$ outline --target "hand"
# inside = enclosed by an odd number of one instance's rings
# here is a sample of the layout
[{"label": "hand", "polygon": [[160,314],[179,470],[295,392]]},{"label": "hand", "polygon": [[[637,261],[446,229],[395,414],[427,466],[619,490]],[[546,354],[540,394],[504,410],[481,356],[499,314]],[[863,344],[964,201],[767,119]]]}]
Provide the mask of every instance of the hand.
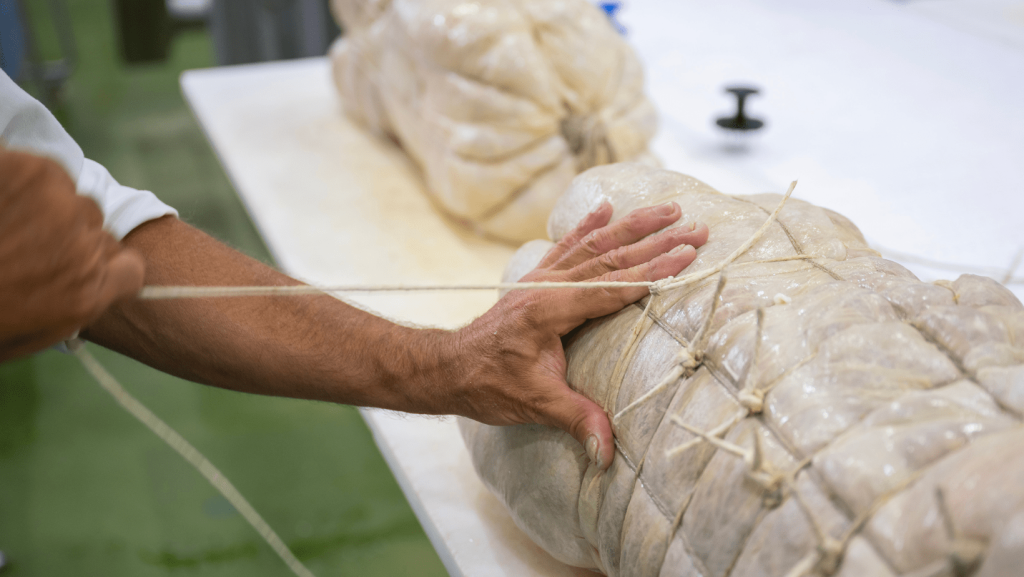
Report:
[{"label": "hand", "polygon": [[[583,445],[590,459],[602,469],[609,467],[615,450],[610,422],[602,407],[571,389],[566,381],[566,361],[561,338],[586,320],[611,314],[649,294],[647,287],[630,287],[618,289],[565,289],[509,291],[489,312],[455,334],[458,344],[454,381],[457,386],[450,397],[461,406],[453,411],[494,426],[538,422],[565,430]],[[588,216],[547,253],[537,268],[522,278],[521,282],[558,281],[656,281],[679,273],[696,258],[695,248],[706,243],[709,232],[705,225],[686,224],[658,234],[653,234],[678,220],[682,210],[674,203],[636,210],[610,226],[612,207],[607,202]]]},{"label": "hand", "polygon": [[116,240],[102,228],[103,215],[93,200],[76,194],[74,184],[63,168],[51,160],[24,153],[9,151],[0,147],[0,300],[0,361],[37,351],[65,339],[94,320],[112,303],[136,293],[142,288],[144,265],[140,256],[122,248]]}]

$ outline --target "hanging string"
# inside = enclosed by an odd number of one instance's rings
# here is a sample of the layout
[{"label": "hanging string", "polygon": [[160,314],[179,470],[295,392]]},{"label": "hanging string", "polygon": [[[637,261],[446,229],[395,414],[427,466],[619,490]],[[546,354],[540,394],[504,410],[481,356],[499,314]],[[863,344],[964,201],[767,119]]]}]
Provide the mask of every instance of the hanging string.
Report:
[{"label": "hanging string", "polygon": [[78,358],[84,367],[107,392],[111,394],[120,405],[178,453],[213,485],[267,542],[297,577],[315,577],[312,573],[298,560],[284,542],[224,475],[190,443],[125,390],[116,380],[86,349],[82,341],[76,339],[68,342],[69,348]]}]

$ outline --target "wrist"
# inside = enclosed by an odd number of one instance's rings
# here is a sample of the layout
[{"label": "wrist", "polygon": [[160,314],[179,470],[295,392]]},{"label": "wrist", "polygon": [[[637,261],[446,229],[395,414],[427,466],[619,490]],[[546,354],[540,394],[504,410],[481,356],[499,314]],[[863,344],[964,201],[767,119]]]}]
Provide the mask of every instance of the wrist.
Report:
[{"label": "wrist", "polygon": [[459,332],[436,329],[405,329],[406,333],[396,340],[396,346],[383,348],[380,363],[384,373],[382,384],[392,392],[393,402],[388,408],[412,413],[429,414],[447,414],[453,412],[456,399],[455,392],[459,379],[460,367],[458,350],[461,339]]}]

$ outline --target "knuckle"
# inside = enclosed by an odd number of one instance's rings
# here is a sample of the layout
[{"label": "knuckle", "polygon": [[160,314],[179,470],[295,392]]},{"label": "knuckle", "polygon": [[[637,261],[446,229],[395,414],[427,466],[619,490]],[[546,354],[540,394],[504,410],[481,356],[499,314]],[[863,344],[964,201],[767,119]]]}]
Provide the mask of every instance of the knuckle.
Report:
[{"label": "knuckle", "polygon": [[650,219],[650,216],[641,212],[634,212],[627,218],[622,220],[622,228],[624,232],[631,234],[637,234],[641,233],[644,226]]},{"label": "knuckle", "polygon": [[549,249],[540,262],[537,269],[554,270],[565,268],[565,260],[570,257],[576,249],[580,241],[580,236],[574,234],[565,236]]},{"label": "knuckle", "polygon": [[576,234],[567,234],[560,240],[556,244],[549,252],[549,253],[568,250],[574,246],[579,241],[580,235]]},{"label": "knuckle", "polygon": [[642,265],[639,270],[640,276],[642,276],[643,280],[651,282],[657,280],[659,268],[659,265],[662,259],[658,258]]},{"label": "knuckle", "polygon": [[603,245],[604,235],[605,234],[601,229],[590,233],[581,239],[580,244],[583,249],[588,251],[593,254],[599,254],[602,252],[600,247]]},{"label": "knuckle", "polygon": [[616,250],[600,255],[597,260],[598,265],[608,272],[618,270],[621,268],[621,251]]}]

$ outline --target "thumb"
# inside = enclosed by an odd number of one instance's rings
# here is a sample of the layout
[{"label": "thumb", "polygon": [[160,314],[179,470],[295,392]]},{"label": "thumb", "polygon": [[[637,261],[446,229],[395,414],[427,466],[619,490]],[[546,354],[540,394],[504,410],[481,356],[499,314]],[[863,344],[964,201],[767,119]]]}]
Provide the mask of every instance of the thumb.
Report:
[{"label": "thumb", "polygon": [[564,381],[560,388],[561,392],[557,398],[547,404],[541,417],[545,424],[557,427],[569,433],[584,447],[589,458],[599,469],[604,470],[610,466],[615,451],[612,430],[608,416],[598,404],[570,388]]}]

